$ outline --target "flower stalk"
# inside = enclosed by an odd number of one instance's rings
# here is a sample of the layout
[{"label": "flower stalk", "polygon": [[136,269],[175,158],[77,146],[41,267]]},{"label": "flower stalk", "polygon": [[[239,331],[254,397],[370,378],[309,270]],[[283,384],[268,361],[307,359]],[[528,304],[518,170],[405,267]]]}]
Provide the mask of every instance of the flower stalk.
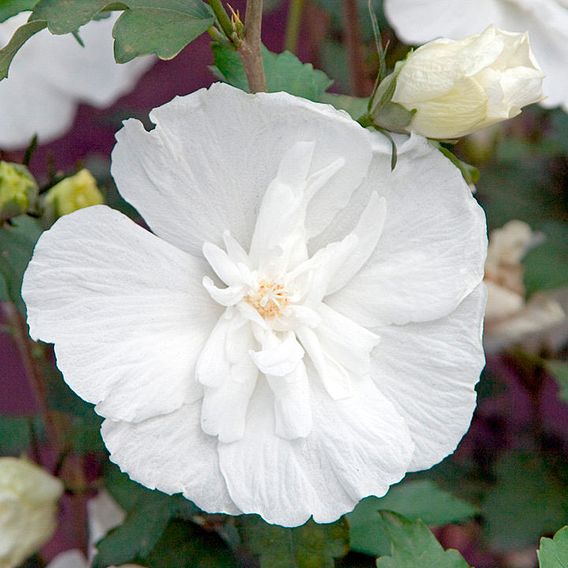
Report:
[{"label": "flower stalk", "polygon": [[296,53],[298,42],[302,20],[302,16],[305,4],[305,0],[291,0],[288,12],[288,17],[285,40],[285,49],[293,53]]},{"label": "flower stalk", "polygon": [[239,49],[239,53],[245,69],[250,91],[254,93],[266,91],[266,81],[262,57],[261,46],[261,35],[263,8],[263,0],[248,0],[245,15],[245,37]]}]

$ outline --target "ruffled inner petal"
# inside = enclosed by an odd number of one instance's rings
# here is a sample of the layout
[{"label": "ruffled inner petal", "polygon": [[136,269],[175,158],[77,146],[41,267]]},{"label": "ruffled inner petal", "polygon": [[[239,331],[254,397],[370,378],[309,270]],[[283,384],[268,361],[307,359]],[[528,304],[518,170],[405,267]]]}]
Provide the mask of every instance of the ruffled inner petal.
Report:
[{"label": "ruffled inner petal", "polygon": [[350,374],[344,366],[335,358],[334,354],[329,353],[322,347],[320,339],[315,331],[307,328],[297,330],[297,335],[309,356],[316,370],[318,375],[330,397],[336,400],[348,398],[352,395],[352,383]]},{"label": "ruffled inner petal", "polygon": [[201,409],[201,426],[204,432],[213,436],[218,436],[220,442],[229,443],[241,439],[244,434],[248,406],[257,381],[258,369],[248,356],[245,357],[230,367],[230,372],[223,384],[216,387],[206,388]]},{"label": "ruffled inner petal", "polygon": [[286,376],[294,371],[301,361],[304,355],[304,350],[298,342],[294,333],[289,332],[280,337],[272,331],[259,331],[257,336],[262,346],[262,350],[256,352],[251,350],[250,355],[260,371],[265,374],[280,377]]},{"label": "ruffled inner petal", "polygon": [[266,378],[274,397],[274,406],[275,434],[280,437],[291,440],[308,436],[312,429],[312,413],[310,392],[306,368],[302,360],[292,372],[284,376],[266,375]]}]

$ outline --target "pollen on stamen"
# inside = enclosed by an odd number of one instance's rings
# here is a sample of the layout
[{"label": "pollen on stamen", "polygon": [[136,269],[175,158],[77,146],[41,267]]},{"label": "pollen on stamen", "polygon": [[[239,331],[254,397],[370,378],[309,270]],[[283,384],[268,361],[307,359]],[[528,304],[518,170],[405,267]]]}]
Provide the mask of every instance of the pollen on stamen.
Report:
[{"label": "pollen on stamen", "polygon": [[280,316],[288,304],[288,299],[287,292],[284,285],[265,280],[260,280],[257,288],[254,293],[250,294],[243,299],[251,306],[265,319],[272,319]]}]

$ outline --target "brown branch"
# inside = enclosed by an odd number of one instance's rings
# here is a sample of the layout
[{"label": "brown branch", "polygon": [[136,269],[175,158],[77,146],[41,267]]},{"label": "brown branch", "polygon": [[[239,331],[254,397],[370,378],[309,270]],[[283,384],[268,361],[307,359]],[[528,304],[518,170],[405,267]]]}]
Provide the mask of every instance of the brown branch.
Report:
[{"label": "brown branch", "polygon": [[248,82],[250,91],[254,93],[259,92],[266,91],[266,80],[264,70],[261,47],[261,35],[263,8],[263,0],[248,0],[246,9],[245,20],[245,36],[243,41],[238,50],[244,67]]}]

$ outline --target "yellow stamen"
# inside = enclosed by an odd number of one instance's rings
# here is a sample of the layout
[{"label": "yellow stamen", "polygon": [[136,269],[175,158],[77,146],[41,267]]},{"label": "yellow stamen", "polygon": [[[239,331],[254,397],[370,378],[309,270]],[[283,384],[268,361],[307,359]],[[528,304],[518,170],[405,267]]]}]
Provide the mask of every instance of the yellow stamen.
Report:
[{"label": "yellow stamen", "polygon": [[281,315],[288,304],[288,299],[286,291],[283,285],[265,280],[261,280],[256,291],[252,294],[245,297],[245,301],[254,308],[264,319],[272,319]]}]

